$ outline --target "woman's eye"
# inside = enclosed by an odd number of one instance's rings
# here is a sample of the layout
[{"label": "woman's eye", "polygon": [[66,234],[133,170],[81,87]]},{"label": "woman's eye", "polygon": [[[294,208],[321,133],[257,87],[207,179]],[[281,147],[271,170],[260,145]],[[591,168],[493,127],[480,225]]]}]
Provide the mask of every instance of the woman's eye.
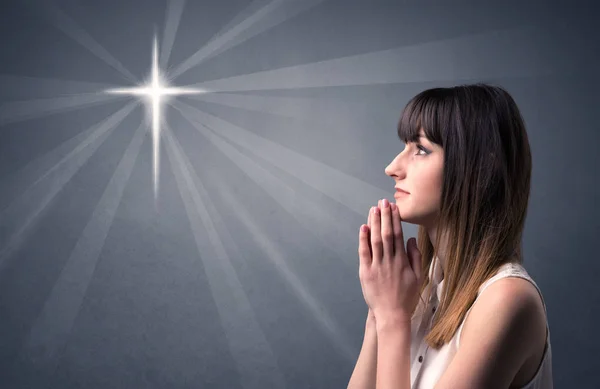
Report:
[{"label": "woman's eye", "polygon": [[[416,155],[423,155],[427,155],[428,153],[428,151],[426,149],[419,145],[417,145],[418,151]],[[420,152],[424,152],[421,154],[420,153]]]}]

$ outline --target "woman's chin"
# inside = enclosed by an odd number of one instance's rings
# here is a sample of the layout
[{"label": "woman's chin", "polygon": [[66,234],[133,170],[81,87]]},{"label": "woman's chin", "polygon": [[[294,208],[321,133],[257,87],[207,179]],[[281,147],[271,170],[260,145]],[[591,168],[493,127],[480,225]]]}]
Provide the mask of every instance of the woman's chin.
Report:
[{"label": "woman's chin", "polygon": [[410,224],[419,225],[425,224],[426,220],[426,217],[420,217],[422,216],[408,210],[403,209],[403,207],[397,205],[400,214],[400,218],[402,222]]},{"label": "woman's chin", "polygon": [[413,218],[410,212],[404,211],[403,212],[402,208],[397,206],[398,211],[399,209],[400,218],[402,222],[409,223],[413,224]]}]

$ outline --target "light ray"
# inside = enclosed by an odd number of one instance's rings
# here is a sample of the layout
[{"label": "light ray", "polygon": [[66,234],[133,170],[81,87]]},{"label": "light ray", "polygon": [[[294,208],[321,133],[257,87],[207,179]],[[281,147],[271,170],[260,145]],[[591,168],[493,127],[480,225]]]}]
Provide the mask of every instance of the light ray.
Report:
[{"label": "light ray", "polygon": [[34,185],[44,177],[58,167],[59,164],[63,163],[68,156],[72,154],[73,150],[80,150],[91,142],[96,136],[98,129],[102,122],[100,122],[77,134],[66,140],[51,150],[29,162],[24,166],[17,170],[12,172],[0,181],[0,221],[3,217],[2,214],[18,196],[21,196]]},{"label": "light ray", "polygon": [[221,92],[342,86],[424,82],[466,79],[529,77],[551,74],[555,63],[554,54],[543,43],[546,39],[542,31],[534,26],[504,30],[487,32],[415,45],[282,68],[198,83],[191,86],[205,89],[211,92]]},{"label": "light ray", "polygon": [[95,270],[97,262],[120,202],[125,187],[128,181],[143,142],[146,131],[144,124],[141,124],[135,132],[92,215],[78,240],[31,329],[29,336],[21,350],[21,357],[33,364],[37,372],[43,371],[51,375],[57,366],[71,330],[80,308]]},{"label": "light ray", "polygon": [[[259,227],[252,216],[232,198],[229,190],[222,188],[222,184],[216,178],[215,183],[219,188],[219,194],[227,200],[230,205],[236,209],[236,214],[245,226],[245,230],[250,232],[254,239],[263,249],[267,257],[285,280],[287,285],[291,285],[298,299],[313,316],[319,325],[332,339],[334,344],[350,362],[356,354],[355,350],[349,347],[349,337],[343,335],[340,327],[324,308],[303,284],[297,276],[289,267],[284,260],[285,256],[282,249]],[[296,215],[303,213],[308,213],[316,211],[314,205],[302,196],[296,194],[292,189],[247,157],[243,156],[240,152],[194,121],[189,120],[191,124],[209,140],[215,146],[229,158],[260,186],[272,196],[273,201],[278,203],[310,231],[314,233],[314,229],[306,225],[306,220]],[[354,273],[355,261],[344,263],[350,265],[348,271]],[[325,246],[330,247],[341,246],[332,241],[328,241]],[[312,220],[316,224],[330,216],[321,214],[318,221]],[[347,252],[343,258],[351,258]],[[339,221],[335,227],[339,227]]]},{"label": "light ray", "polygon": [[309,186],[327,196],[361,216],[372,206],[373,199],[380,199],[390,195],[379,188],[331,167],[326,164],[303,155],[296,151],[283,146],[277,143],[254,134],[215,116],[198,110],[180,101],[172,105],[186,116],[202,123],[209,128],[218,128],[218,134],[232,143],[236,144],[292,175]]},{"label": "light ray", "polygon": [[152,100],[152,129],[153,151],[153,159],[154,169],[153,167],[155,202],[158,191],[159,184],[160,150],[160,146],[159,142],[160,138],[159,130],[160,118],[160,108],[161,110],[160,100],[162,96],[160,91],[162,87],[159,76],[157,43],[155,38],[153,50],[152,73],[152,77],[151,86],[152,90],[151,94]]},{"label": "light ray", "polygon": [[[306,181],[299,173],[303,166],[289,169],[289,163],[278,163],[275,159],[267,157],[264,153],[273,153],[278,156],[287,154],[288,149],[272,142],[256,136],[250,132],[203,112],[199,111],[180,102],[172,104],[200,133],[233,162],[260,187],[270,194],[273,201],[280,204],[281,208],[289,212],[307,231],[337,254],[344,264],[354,271],[355,261],[348,260],[356,256],[349,252],[346,244],[348,237],[356,234],[355,229],[346,223],[340,223],[339,214],[344,211],[345,203],[337,212],[331,209],[324,210],[316,206],[307,195],[299,193],[290,186],[276,177],[250,158],[238,151],[223,139],[247,149],[258,158],[265,160],[301,181]],[[357,191],[369,186],[369,190],[355,193],[366,193],[370,197],[369,204],[373,202],[374,195],[384,196],[388,194],[361,181],[362,185]],[[318,192],[331,197],[339,204],[339,198],[333,198],[336,194],[324,193],[318,186],[310,185]],[[343,176],[336,179],[344,184],[339,185],[340,190],[347,190],[346,180]],[[357,212],[361,217],[368,212],[370,205]],[[240,136],[239,140],[232,141],[230,137],[235,133]],[[314,169],[312,174],[320,179],[319,174],[320,170]],[[247,138],[258,138],[251,142],[246,145]],[[408,237],[411,229],[409,226],[405,231]],[[264,146],[262,142],[268,143],[270,147]],[[305,175],[311,175],[309,170]]]},{"label": "light ray", "polygon": [[219,31],[210,38],[207,43],[212,41],[226,33],[230,30],[234,29],[239,24],[243,23],[247,19],[252,18],[252,16],[271,3],[273,3],[273,0],[253,0],[244,8],[240,11],[227,23],[222,26]]},{"label": "light ray", "polygon": [[[197,249],[209,282],[209,286],[234,360],[242,382],[252,382],[254,386],[269,388],[285,387],[285,381],[278,365],[277,360],[259,324],[225,248],[224,244],[216,229],[210,213],[217,217],[218,213],[211,201],[206,189],[198,178],[170,129],[166,128],[165,133],[167,154],[192,228]],[[253,357],[247,358],[250,353]],[[231,238],[229,243],[234,243]]]},{"label": "light ray", "polygon": [[324,0],[274,0],[257,10],[227,31],[212,38],[208,43],[173,70],[170,74],[170,78],[173,79],[181,75],[192,68],[197,66],[207,59],[238,45],[243,42],[309,9],[322,2]]},{"label": "light ray", "polygon": [[[271,135],[262,135],[271,139],[277,138],[278,142],[298,150],[306,150],[305,155],[310,155],[318,159],[318,155],[332,155],[331,150],[342,158],[354,160],[361,159],[365,152],[362,137],[349,136],[352,129],[360,131],[361,128],[384,128],[390,125],[388,112],[395,109],[393,101],[398,99],[387,99],[374,105],[364,104],[364,97],[354,102],[347,93],[336,97],[288,97],[251,94],[210,93],[191,97],[192,99],[212,104],[193,104],[197,107],[219,105],[216,116],[226,119],[229,115],[237,121],[243,117],[243,123],[254,123],[260,121],[260,126],[255,129],[244,126],[244,130],[267,132]],[[242,109],[241,116],[239,110],[232,110],[227,107]],[[348,164],[346,171],[356,169],[352,168]],[[261,115],[253,114],[258,111]]]},{"label": "light ray", "polygon": [[87,33],[87,32],[50,0],[45,0],[40,2],[36,1],[27,0],[28,5],[35,11],[40,11],[51,21],[53,25],[59,29],[69,37],[84,47],[107,64],[115,69],[131,82],[136,82],[136,77],[128,70],[102,46]]},{"label": "light ray", "polygon": [[171,87],[165,84],[164,78],[160,70],[158,56],[158,44],[155,36],[153,44],[152,62],[150,78],[149,82],[145,85],[139,87],[127,88],[117,88],[104,91],[110,94],[123,94],[144,97],[150,103],[150,110],[152,134],[153,152],[153,173],[154,193],[155,205],[157,201],[159,182],[160,152],[160,134],[161,112],[162,106],[169,96],[186,95],[204,93],[202,89],[185,88]]},{"label": "light ray", "polygon": [[355,103],[331,98],[266,96],[253,94],[213,93],[209,93],[190,97],[195,100],[216,104],[227,107],[238,108],[246,110],[305,121],[318,121],[326,118],[328,123],[335,120],[348,117],[350,115],[365,116],[372,112],[372,107],[368,107],[363,103]]},{"label": "light ray", "polygon": [[167,14],[162,43],[162,48],[160,55],[160,64],[162,68],[167,68],[169,59],[179,25],[182,13],[186,3],[186,0],[170,0],[168,6]]},{"label": "light ray", "polygon": [[55,165],[40,177],[20,196],[9,206],[0,213],[0,231],[8,232],[8,237],[0,236],[0,248],[0,271],[4,268],[7,259],[21,243],[28,228],[38,217],[56,195],[71,179],[88,160],[113,131],[136,106],[136,102],[132,102],[99,124],[90,137],[65,156]]},{"label": "light ray", "polygon": [[[195,126],[207,138],[260,186],[273,195],[273,199],[292,214],[295,219],[325,245],[330,247],[343,259],[356,257],[345,251],[348,237],[356,235],[356,231],[348,224],[340,223],[338,214],[348,208],[363,218],[373,203],[373,199],[387,198],[390,191],[384,191],[377,187],[283,146],[205,112],[200,111],[181,102],[177,102],[172,105],[190,121],[202,123],[202,127]],[[331,216],[305,199],[305,195],[299,195],[287,185],[283,185],[270,177],[267,171],[259,167],[251,160],[220,140],[222,138],[247,150],[258,158],[266,161],[287,173],[343,207]],[[402,223],[405,239],[417,236],[416,225]],[[354,266],[355,262],[344,262],[349,266]],[[211,129],[212,134],[204,129]]]},{"label": "light ray", "polygon": [[106,84],[62,79],[34,77],[5,74],[0,74],[0,84],[3,88],[0,88],[0,98],[5,99],[28,99],[33,97],[42,98],[58,97],[91,93],[97,93],[97,91],[113,87],[113,85]]},{"label": "light ray", "polygon": [[28,120],[41,116],[48,116],[48,115],[71,111],[114,101],[114,97],[103,94],[93,93],[88,94],[84,94],[41,99],[36,99],[21,101],[13,101],[0,104],[0,126],[10,123]]}]

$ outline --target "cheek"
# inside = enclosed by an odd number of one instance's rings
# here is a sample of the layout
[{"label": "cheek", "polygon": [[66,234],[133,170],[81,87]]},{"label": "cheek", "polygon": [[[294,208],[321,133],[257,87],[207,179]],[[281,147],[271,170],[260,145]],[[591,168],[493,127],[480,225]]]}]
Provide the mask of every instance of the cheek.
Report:
[{"label": "cheek", "polygon": [[417,187],[417,191],[420,203],[431,205],[439,204],[441,197],[443,174],[441,166],[436,166],[432,168],[422,171]]},{"label": "cheek", "polygon": [[425,186],[424,190],[430,198],[435,198],[440,197],[442,188],[441,189],[442,184],[441,180],[437,177],[431,177],[431,178],[426,184],[426,188]]}]

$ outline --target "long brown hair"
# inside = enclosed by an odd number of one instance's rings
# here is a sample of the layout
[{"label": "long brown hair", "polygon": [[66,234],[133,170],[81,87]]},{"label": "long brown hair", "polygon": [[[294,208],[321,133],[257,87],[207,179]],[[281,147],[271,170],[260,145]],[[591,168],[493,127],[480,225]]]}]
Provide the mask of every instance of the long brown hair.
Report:
[{"label": "long brown hair", "polygon": [[[532,162],[529,143],[523,119],[513,98],[501,87],[478,83],[447,88],[434,88],[423,91],[410,100],[402,113],[398,126],[398,135],[405,143],[417,141],[421,127],[430,141],[441,146],[445,152],[440,210],[437,223],[436,244],[440,241],[441,233],[448,234],[445,250],[444,289],[432,328],[425,338],[429,346],[437,349],[451,340],[475,299],[481,284],[491,277],[500,266],[507,262],[522,263],[521,240],[529,198]],[[429,272],[439,247],[433,247],[425,227],[419,226],[418,246],[422,256],[425,279],[420,291],[421,298],[430,282]]]}]

